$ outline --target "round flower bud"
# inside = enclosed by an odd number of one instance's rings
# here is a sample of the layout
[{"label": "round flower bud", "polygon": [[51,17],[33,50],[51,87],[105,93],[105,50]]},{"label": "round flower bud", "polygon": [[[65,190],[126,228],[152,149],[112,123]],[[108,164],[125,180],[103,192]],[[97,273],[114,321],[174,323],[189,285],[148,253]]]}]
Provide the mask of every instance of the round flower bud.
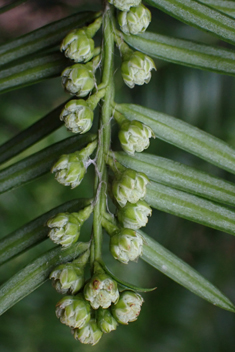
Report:
[{"label": "round flower bud", "polygon": [[95,320],[96,319],[91,319],[88,324],[86,324],[83,328],[74,330],[74,338],[84,344],[89,344],[94,345],[98,343],[101,338],[103,334],[103,333],[99,328]]},{"label": "round flower bud", "polygon": [[72,263],[68,263],[57,266],[50,275],[50,279],[53,279],[53,285],[57,291],[58,292],[64,294],[69,293],[74,294],[78,292],[83,286],[85,282],[84,271],[84,267],[79,266]]},{"label": "round flower bud", "polygon": [[50,219],[47,223],[47,226],[52,229],[49,233],[48,235],[50,238],[54,243],[62,245],[64,247],[68,247],[73,243],[77,241],[80,234],[81,223],[78,219],[76,215],[76,213],[59,213],[54,217]]},{"label": "round flower bud", "polygon": [[66,91],[73,95],[75,95],[79,97],[84,97],[88,95],[94,87],[95,85],[95,81],[93,69],[93,63],[89,63],[85,65],[83,64],[76,64],[70,67],[67,67],[62,73],[62,83]]},{"label": "round flower bud", "polygon": [[148,8],[147,8],[142,4],[138,5],[140,6],[135,7],[131,7],[129,11],[120,12],[118,16],[118,22],[122,31],[127,34],[132,34],[136,35],[137,34],[145,31],[151,21],[151,13]]},{"label": "round flower bud", "polygon": [[83,134],[89,131],[92,126],[94,115],[94,114],[92,110],[88,105],[86,101],[82,99],[78,99],[80,100],[72,100],[67,103],[61,113],[60,118],[61,120],[65,122],[65,125],[68,130],[74,133],[79,133]]},{"label": "round flower bud", "polygon": [[66,155],[62,155],[59,159],[53,166],[51,172],[54,173],[55,171],[55,177],[57,181],[63,185],[67,186],[71,186],[72,189],[78,186],[81,182],[86,172],[86,168],[82,159],[78,151],[74,153]]},{"label": "round flower bud", "polygon": [[121,174],[120,178],[114,180],[112,186],[113,194],[116,200],[121,207],[125,206],[127,202],[133,203],[137,203],[139,200],[144,198],[146,193],[146,185],[148,184],[149,180],[145,174],[136,171],[131,169],[127,169]]},{"label": "round flower bud", "polygon": [[85,285],[84,292],[84,296],[86,300],[90,301],[90,303],[93,309],[97,309],[100,307],[107,309],[112,303],[116,303],[117,302],[119,297],[119,293],[116,281],[115,281],[110,277],[103,272],[99,271],[93,275],[93,276],[89,282]]},{"label": "round flower bud", "polygon": [[124,324],[128,324],[130,322],[136,321],[140,313],[141,307],[144,301],[141,295],[131,291],[125,291],[120,294],[120,298],[117,304],[112,306],[112,313],[118,323]]},{"label": "round flower bud", "polygon": [[141,85],[142,85],[149,82],[151,78],[151,71],[152,69],[156,69],[154,62],[151,58],[141,52],[135,51],[126,59],[124,59],[124,60],[121,67],[122,76],[125,83],[128,87],[132,88],[136,85],[134,84]]},{"label": "round flower bud", "polygon": [[112,315],[109,309],[105,309],[99,308],[97,314],[97,324],[102,331],[102,332],[106,333],[110,333],[111,331],[116,330],[118,324],[114,317]]},{"label": "round flower bud", "polygon": [[110,251],[114,258],[125,264],[126,264],[130,261],[137,261],[139,257],[142,253],[143,243],[142,237],[137,233],[133,230],[126,228],[122,228],[124,229],[119,230],[112,235],[110,241]]},{"label": "round flower bud", "polygon": [[72,60],[76,62],[86,62],[93,58],[95,45],[94,44],[94,40],[89,37],[86,32],[85,29],[76,29],[72,31],[63,39],[60,49],[62,51],[64,51],[65,56]]},{"label": "round flower bud", "polygon": [[64,247],[69,247],[73,243],[77,241],[80,234],[80,229],[82,225],[90,216],[93,209],[93,205],[90,205],[81,210],[77,213],[60,213],[48,220],[47,225],[51,230],[48,235],[53,242],[61,245]]},{"label": "round flower bud", "polygon": [[156,137],[155,136],[151,128],[144,124],[136,120],[132,120],[134,121],[126,121],[121,125],[121,129],[119,132],[118,136],[123,149],[125,152],[132,155],[136,152],[141,152],[149,147],[150,141],[148,140],[152,137]]},{"label": "round flower bud", "polygon": [[148,221],[148,216],[152,216],[152,211],[150,206],[144,201],[139,200],[136,204],[132,204],[128,202],[123,208],[119,208],[118,213],[118,219],[124,228],[127,228],[135,230],[141,228],[141,227],[145,227]]},{"label": "round flower bud", "polygon": [[56,312],[56,316],[60,319],[61,323],[65,324],[72,328],[77,328],[81,329],[82,328],[89,322],[91,317],[90,310],[90,304],[84,298],[82,294],[79,294],[75,296],[67,296],[60,300],[57,304]]},{"label": "round flower bud", "polygon": [[141,0],[108,0],[109,3],[113,5],[117,8],[122,11],[126,11],[130,9],[133,6],[138,6],[141,2]]},{"label": "round flower bud", "polygon": [[73,294],[77,293],[84,285],[85,281],[85,274],[84,270],[90,256],[90,252],[91,251],[87,250],[71,263],[62,264],[58,266],[54,269],[50,275],[50,279],[53,279],[52,283],[55,288],[59,293],[66,294],[70,293]]}]

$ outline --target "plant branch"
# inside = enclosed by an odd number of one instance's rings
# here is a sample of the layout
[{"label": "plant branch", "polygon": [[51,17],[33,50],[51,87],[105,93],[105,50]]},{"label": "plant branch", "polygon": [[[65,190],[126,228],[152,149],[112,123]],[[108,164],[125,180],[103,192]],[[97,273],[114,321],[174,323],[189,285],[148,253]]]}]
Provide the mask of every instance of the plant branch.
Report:
[{"label": "plant branch", "polygon": [[95,181],[95,188],[97,196],[94,211],[94,223],[93,227],[94,235],[93,239],[94,243],[94,260],[98,260],[101,259],[102,236],[102,224],[101,226],[102,212],[106,206],[107,180],[107,172],[105,164],[105,156],[109,151],[111,136],[110,118],[112,111],[112,103],[114,96],[113,73],[113,51],[114,43],[112,25],[113,17],[109,6],[108,4],[104,12],[103,27],[103,54],[102,63],[103,67],[102,84],[106,87],[106,91],[101,113],[101,120],[99,132],[99,144],[97,154],[97,173]]}]

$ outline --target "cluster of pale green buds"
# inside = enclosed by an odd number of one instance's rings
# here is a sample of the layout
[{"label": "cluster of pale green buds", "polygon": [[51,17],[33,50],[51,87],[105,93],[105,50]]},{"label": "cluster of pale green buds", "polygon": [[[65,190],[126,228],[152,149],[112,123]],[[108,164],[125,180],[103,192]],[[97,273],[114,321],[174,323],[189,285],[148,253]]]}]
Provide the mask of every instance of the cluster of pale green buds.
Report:
[{"label": "cluster of pale green buds", "polygon": [[[80,98],[86,97],[87,95],[91,93],[96,85],[95,72],[100,62],[100,48],[95,48],[93,37],[99,29],[102,23],[102,18],[100,17],[88,26],[71,31],[64,39],[61,45],[61,51],[64,51],[65,56],[75,61],[76,64],[66,68],[62,73],[62,84],[67,92]],[[88,132],[92,126],[94,114],[93,111],[104,94],[98,91],[86,100],[81,99],[77,100],[72,100],[66,104],[60,115],[60,119],[65,122],[65,125],[68,130],[74,133],[80,133],[82,134]],[[95,95],[94,99],[90,99]]]},{"label": "cluster of pale green buds", "polygon": [[[61,245],[66,248],[70,246],[77,241],[80,235],[80,231],[81,227],[85,221],[89,218],[93,210],[93,206],[90,205],[76,213],[60,213],[48,220],[47,225],[51,229],[48,235],[53,242]],[[59,272],[52,275],[56,278],[60,275]],[[62,288],[65,288],[62,283]],[[74,278],[74,273],[73,276]]]},{"label": "cluster of pale green buds", "polygon": [[[144,299],[138,294],[132,291],[126,291],[120,292],[117,282],[98,261],[93,258],[94,252],[88,250],[71,262],[59,265],[53,271],[50,276],[53,281],[53,285],[58,292],[67,295],[57,303],[56,314],[62,323],[70,327],[75,338],[83,343],[94,345],[98,342],[104,333],[108,333],[116,329],[118,324],[127,324],[136,320],[140,312]],[[76,63],[62,71],[62,83],[66,91],[80,99],[73,99],[67,102],[60,115],[60,119],[64,122],[67,129],[74,133],[84,134],[91,129],[94,117],[94,110],[105,95],[106,91],[102,83],[97,87],[95,76],[95,72],[100,62],[100,48],[95,48],[93,37],[101,26],[102,18],[100,17],[88,26],[73,30],[66,36],[61,45],[61,49],[67,57]],[[127,168],[117,173],[112,184],[112,194],[118,205],[117,218],[119,222],[118,227],[112,223],[110,231],[102,224],[110,236],[110,251],[114,258],[125,264],[131,261],[137,261],[143,251],[143,239],[138,230],[147,224],[149,215],[153,212],[144,200],[149,179],[145,174]],[[152,59],[143,53],[131,50],[124,42],[121,32],[115,31],[114,36],[122,56],[122,63],[121,70],[124,81],[130,88],[150,82],[151,77],[151,71],[156,68]],[[89,158],[97,146],[97,141],[93,141],[81,150],[62,155],[52,167],[53,172],[57,181],[66,186],[76,187],[81,183],[89,165],[95,161]],[[93,211],[94,203],[77,212],[69,213],[60,213],[48,220],[47,224],[50,229],[49,236],[52,241],[66,248],[77,242],[80,235],[81,226],[89,217]],[[151,12],[138,0],[107,0],[118,9],[118,22],[123,33],[135,35],[145,31],[151,20]],[[122,116],[118,121],[120,125],[119,139],[125,152],[132,155],[136,152],[141,152],[149,147],[151,137],[155,137],[151,128],[139,121],[128,121]],[[85,280],[85,268],[91,255],[92,273],[91,278]]]},{"label": "cluster of pale green buds", "polygon": [[[117,328],[118,323],[125,324],[136,320],[139,314],[143,300],[139,294],[130,291],[126,291],[119,293],[117,282],[104,272],[98,262],[95,262],[94,269],[94,274],[84,287],[84,281],[77,286],[77,273],[76,268],[81,266],[83,271],[90,255],[90,251],[86,251],[71,263],[67,263],[56,267],[50,276],[54,281],[55,288],[61,293],[68,293],[69,289],[72,295],[63,297],[57,304],[56,309],[56,315],[62,323],[68,326],[72,329],[73,334],[76,339],[85,344],[96,345],[104,333],[109,333]],[[71,270],[71,266],[74,266],[74,274]]]},{"label": "cluster of pale green buds", "polygon": [[[121,53],[123,62],[122,61],[121,71],[123,79],[125,83],[128,87],[132,88],[136,85],[142,85],[149,82],[151,78],[151,71],[156,68],[153,60],[148,56],[138,51],[134,51],[130,49],[128,45],[124,42],[122,34],[116,30],[115,39],[118,47]],[[140,0],[132,0],[127,1],[123,0],[111,0],[110,3],[120,10],[121,10],[118,15],[118,21],[122,32],[128,35],[131,34],[135,35],[141,33],[145,31],[149,25],[151,21],[151,12],[142,4]]]}]

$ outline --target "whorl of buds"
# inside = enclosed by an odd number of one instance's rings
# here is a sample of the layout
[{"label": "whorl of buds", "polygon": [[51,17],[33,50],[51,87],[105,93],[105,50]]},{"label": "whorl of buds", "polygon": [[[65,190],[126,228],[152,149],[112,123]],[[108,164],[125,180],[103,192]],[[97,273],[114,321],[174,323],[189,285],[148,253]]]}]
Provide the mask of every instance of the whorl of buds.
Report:
[{"label": "whorl of buds", "polygon": [[94,88],[95,84],[94,69],[92,61],[91,63],[83,64],[76,64],[72,66],[66,68],[62,73],[62,83],[66,91],[70,93],[71,95],[75,95],[78,97],[84,97],[88,95],[92,90]]},{"label": "whorl of buds", "polygon": [[131,34],[135,35],[137,34],[145,31],[149,25],[151,21],[151,13],[148,8],[147,8],[142,4],[138,5],[140,6],[132,7],[128,11],[120,12],[118,16],[118,22],[122,31],[126,34]]},{"label": "whorl of buds", "polygon": [[110,333],[111,331],[116,330],[118,324],[114,317],[112,315],[109,309],[107,309],[99,308],[97,312],[97,324],[102,331],[102,332],[106,333]]},{"label": "whorl of buds", "polygon": [[110,251],[114,258],[125,264],[126,264],[130,261],[137,261],[139,257],[142,253],[143,245],[143,241],[141,236],[133,230],[128,228],[124,228],[120,230],[118,230],[111,236],[110,243]]},{"label": "whorl of buds", "polygon": [[92,126],[94,115],[93,110],[91,109],[86,101],[82,99],[77,99],[79,100],[72,100],[67,103],[62,111],[60,115],[60,119],[65,122],[65,125],[68,130],[74,133],[78,133],[83,134],[89,131]]},{"label": "whorl of buds", "polygon": [[130,9],[133,6],[138,6],[141,2],[141,0],[108,0],[109,3],[113,5],[117,8],[122,11],[126,11]]},{"label": "whorl of buds", "polygon": [[79,237],[82,224],[88,219],[91,214],[93,207],[89,206],[82,210],[77,213],[60,213],[52,218],[47,222],[47,226],[51,229],[48,235],[53,242],[61,245],[66,248],[77,241]]},{"label": "whorl of buds", "polygon": [[53,285],[58,292],[63,294],[67,294],[69,293],[74,294],[78,292],[84,285],[85,281],[85,274],[84,272],[85,266],[89,258],[89,251],[84,252],[78,259],[73,261],[72,263],[68,263],[62,264],[58,266],[54,269],[50,275],[50,279],[54,280],[52,281]]},{"label": "whorl of buds", "polygon": [[60,319],[61,323],[65,324],[72,328],[77,328],[81,329],[82,328],[89,322],[91,317],[90,310],[90,304],[84,298],[82,294],[79,294],[75,296],[67,296],[60,300],[57,304],[56,312],[56,316]]},{"label": "whorl of buds", "polygon": [[132,120],[134,121],[126,121],[122,123],[118,136],[123,149],[126,153],[133,155],[136,152],[141,152],[149,147],[150,141],[148,140],[152,137],[156,138],[151,128],[137,120]]},{"label": "whorl of buds", "polygon": [[127,324],[136,320],[137,320],[141,310],[141,307],[144,301],[141,295],[131,291],[125,291],[120,294],[120,298],[117,304],[112,306],[112,313],[118,323],[123,324]]},{"label": "whorl of buds", "polygon": [[152,69],[156,69],[154,62],[150,57],[140,52],[136,51],[135,51],[126,58],[125,57],[121,67],[122,76],[125,83],[128,87],[132,88],[136,85],[135,84],[139,85],[143,85],[145,83],[149,83],[149,82],[151,78],[151,73]]},{"label": "whorl of buds", "polygon": [[94,345],[98,343],[101,338],[103,334],[103,333],[99,328],[95,320],[96,319],[91,319],[83,328],[79,329],[75,329],[73,333],[74,333],[74,338],[84,344],[89,344]]},{"label": "whorl of buds", "polygon": [[118,213],[118,219],[124,228],[127,228],[135,230],[141,228],[141,227],[145,227],[148,221],[148,216],[151,216],[152,212],[151,208],[145,201],[139,200],[136,204],[132,204],[128,202],[123,208],[119,208]]},{"label": "whorl of buds", "polygon": [[133,203],[137,203],[139,200],[144,198],[146,193],[146,185],[148,184],[149,180],[145,174],[136,171],[131,169],[126,169],[119,178],[115,179],[112,185],[113,194],[116,200],[121,207],[125,206],[127,202]]},{"label": "whorl of buds", "polygon": [[85,286],[84,291],[84,295],[86,300],[90,301],[90,303],[93,309],[97,309],[101,307],[105,309],[109,307],[112,303],[116,303],[119,297],[119,293],[116,281],[115,281],[109,276],[98,266],[96,266],[95,273],[93,276]]},{"label": "whorl of buds", "polygon": [[84,27],[80,29],[76,29],[69,32],[62,42],[60,49],[62,51],[64,51],[65,56],[76,62],[88,62],[92,58],[94,54],[95,48],[94,42],[92,38],[100,27],[102,22],[102,18],[100,17],[95,21],[87,27]]}]

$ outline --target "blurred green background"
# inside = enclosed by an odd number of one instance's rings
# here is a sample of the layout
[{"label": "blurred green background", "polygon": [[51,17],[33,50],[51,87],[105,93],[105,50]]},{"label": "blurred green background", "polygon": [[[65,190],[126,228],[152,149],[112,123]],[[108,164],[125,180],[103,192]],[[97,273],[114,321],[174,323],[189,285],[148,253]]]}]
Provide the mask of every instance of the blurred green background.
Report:
[{"label": "blurred green background", "polygon": [[[108,238],[105,236],[104,251],[104,258],[109,267],[120,277],[139,285],[150,287],[157,286],[157,290],[143,295],[145,300],[139,319],[127,326],[119,326],[115,332],[105,335],[97,345],[93,347],[83,345],[73,339],[69,328],[61,324],[55,315],[55,305],[60,297],[48,282],[13,307],[0,318],[0,352],[73,352],[77,351],[128,352],[148,351],[173,352],[233,352],[235,341],[235,319],[233,314],[215,307],[192,294],[140,260],[127,266],[114,262],[108,251]],[[218,137],[235,146],[235,82],[234,78],[158,61],[156,63],[158,70],[154,73],[150,84],[131,90],[124,86],[120,77],[119,57],[116,51],[116,69],[115,73],[116,101],[140,104],[177,117],[202,129]],[[234,278],[235,258],[235,240],[232,236],[176,217],[159,211],[155,211],[147,226],[146,232],[201,273],[231,299],[235,303],[235,282]],[[92,195],[93,170],[90,169],[81,186],[72,191],[58,184],[50,174],[46,175],[23,187],[0,196],[0,208],[1,238],[39,215],[68,200],[78,197],[88,197]],[[12,137],[22,130],[36,121],[68,98],[61,86],[60,77],[0,96],[0,144]],[[77,11],[79,6],[85,9],[99,7],[99,1],[44,1],[36,1],[32,0],[9,12],[0,16],[1,43],[33,29]],[[208,43],[229,46],[200,31],[187,26],[156,10],[151,9],[154,17],[149,30]],[[154,140],[148,152],[182,162],[234,182],[234,176],[162,141]],[[33,259],[52,246],[49,239],[10,262],[0,267],[0,283],[2,283]],[[13,162],[24,156],[43,148],[70,135],[63,127],[11,161]],[[84,227],[81,239],[89,238],[91,221]],[[120,149],[119,145],[116,141],[117,133],[114,125],[112,149]]]}]

